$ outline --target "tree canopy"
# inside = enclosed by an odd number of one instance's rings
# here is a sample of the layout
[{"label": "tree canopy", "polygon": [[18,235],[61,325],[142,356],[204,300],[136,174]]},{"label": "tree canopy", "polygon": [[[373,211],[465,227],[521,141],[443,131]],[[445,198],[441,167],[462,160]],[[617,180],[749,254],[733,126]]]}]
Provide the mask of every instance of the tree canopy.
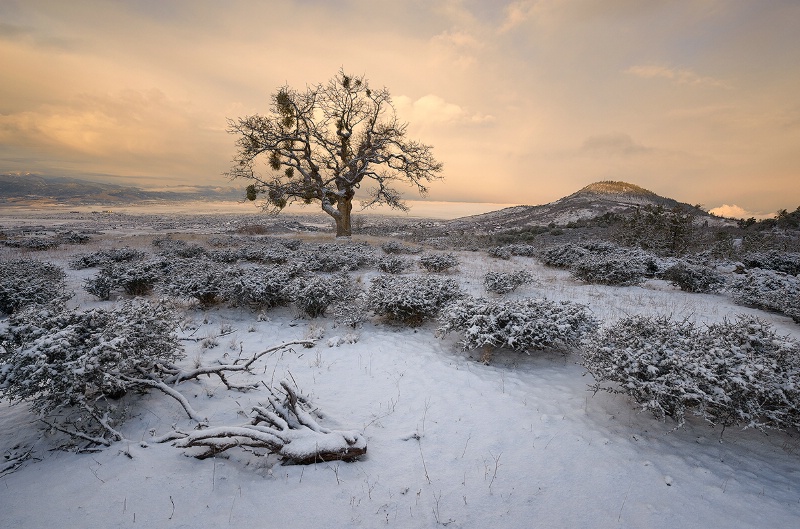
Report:
[{"label": "tree canopy", "polygon": [[365,207],[382,204],[407,211],[399,191],[392,186],[399,182],[410,184],[423,196],[427,193],[426,183],[441,178],[442,164],[434,158],[431,146],[406,138],[407,123],[399,122],[387,88],[371,89],[365,77],[348,75],[341,71],[327,83],[310,86],[302,92],[283,85],[273,96],[269,114],[248,116],[228,121],[229,132],[236,135],[237,150],[229,177],[253,180],[247,188],[247,199],[256,200],[261,194],[266,198],[264,208],[276,214],[294,200],[308,204],[318,202],[324,211],[336,221],[336,236],[351,236],[351,215],[353,198],[365,179],[372,182],[364,203]]}]

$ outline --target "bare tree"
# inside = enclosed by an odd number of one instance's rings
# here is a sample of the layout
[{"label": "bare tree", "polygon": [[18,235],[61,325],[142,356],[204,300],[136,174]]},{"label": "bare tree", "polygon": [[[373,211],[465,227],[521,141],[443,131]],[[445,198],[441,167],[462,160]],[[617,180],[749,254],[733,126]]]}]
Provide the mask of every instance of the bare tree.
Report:
[{"label": "bare tree", "polygon": [[284,85],[272,97],[272,106],[268,115],[253,115],[228,121],[229,132],[237,136],[237,149],[232,168],[227,174],[232,178],[245,178],[254,181],[247,188],[247,199],[254,200],[263,193],[266,199],[264,208],[276,214],[294,200],[308,204],[318,201],[324,211],[336,220],[336,237],[351,235],[352,200],[365,178],[376,184],[370,191],[365,206],[384,204],[407,211],[398,191],[392,187],[395,182],[405,182],[415,186],[421,195],[427,194],[426,183],[439,178],[443,166],[433,157],[432,147],[406,138],[407,124],[398,120],[387,88],[371,89],[365,77],[351,76],[341,71],[325,85],[309,86],[303,93]]}]

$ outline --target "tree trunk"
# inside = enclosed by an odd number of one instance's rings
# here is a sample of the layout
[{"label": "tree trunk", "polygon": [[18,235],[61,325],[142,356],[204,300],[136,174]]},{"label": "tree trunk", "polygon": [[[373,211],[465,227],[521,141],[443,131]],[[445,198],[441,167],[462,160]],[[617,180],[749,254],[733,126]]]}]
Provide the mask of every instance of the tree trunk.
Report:
[{"label": "tree trunk", "polygon": [[335,218],[336,224],[336,237],[348,237],[352,236],[351,218],[352,204],[352,197],[340,199],[337,204],[337,208],[339,213],[339,216]]}]

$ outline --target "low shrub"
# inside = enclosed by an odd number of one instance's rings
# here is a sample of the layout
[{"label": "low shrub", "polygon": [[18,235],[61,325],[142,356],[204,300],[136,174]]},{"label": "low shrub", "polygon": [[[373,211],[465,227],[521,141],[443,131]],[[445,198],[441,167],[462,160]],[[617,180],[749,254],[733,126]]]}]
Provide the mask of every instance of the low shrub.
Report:
[{"label": "low shrub", "polygon": [[531,281],[532,277],[526,270],[519,270],[514,272],[488,272],[484,277],[484,286],[487,291],[502,295],[514,291],[520,286]]},{"label": "low shrub", "polygon": [[126,294],[132,296],[142,296],[150,294],[158,282],[165,274],[165,263],[157,259],[149,260],[113,263],[103,266],[96,275],[85,282],[84,289],[91,294],[96,296],[103,300],[109,300],[114,290],[121,290]]},{"label": "low shrub", "polygon": [[259,309],[266,309],[287,304],[291,301],[291,293],[288,287],[299,274],[299,270],[295,267],[289,266],[261,266],[263,267],[241,268],[231,269],[226,272],[226,277],[222,286],[221,297],[233,306],[248,306]]},{"label": "low shrub", "polygon": [[511,301],[466,298],[450,304],[441,314],[439,332],[442,336],[457,330],[462,334],[461,343],[465,351],[482,347],[511,349],[518,351],[538,350],[556,346],[576,346],[584,336],[598,325],[585,306],[566,301],[557,302],[544,299],[529,298]]},{"label": "low shrub", "polygon": [[146,378],[161,367],[184,357],[174,331],[177,321],[174,313],[162,304],[133,299],[110,309],[77,310],[65,308],[63,304],[29,307],[11,316],[8,327],[0,342],[0,395],[14,402],[26,401],[45,418],[62,427],[72,423],[76,430],[86,433],[108,431],[105,425],[113,427],[124,419],[124,409],[115,402],[132,389],[141,390],[146,389],[137,380]]},{"label": "low shrub", "polygon": [[409,263],[406,259],[391,255],[379,260],[377,264],[378,269],[385,273],[396,274],[400,274],[409,268]]},{"label": "low shrub", "polygon": [[487,250],[487,254],[492,257],[504,260],[508,260],[511,258],[512,254],[511,250],[507,247],[503,246],[496,246]]},{"label": "low shrub", "polygon": [[219,301],[226,273],[225,268],[221,265],[205,259],[177,259],[170,261],[166,269],[166,277],[162,283],[161,288],[162,292],[169,296],[186,299],[195,299],[203,306],[211,305]]},{"label": "low shrub", "polygon": [[31,259],[13,259],[11,260],[0,261],[0,313],[11,314],[28,305],[35,304],[43,305],[72,297],[66,292],[65,274],[64,270],[53,264]]},{"label": "low shrub", "polygon": [[324,316],[328,307],[335,302],[349,298],[352,288],[350,280],[346,273],[342,273],[332,276],[312,275],[299,277],[294,280],[290,288],[290,295],[301,314],[313,318]]},{"label": "low shrub", "polygon": [[661,273],[661,277],[684,291],[696,293],[704,293],[713,292],[719,289],[724,283],[723,276],[714,269],[710,267],[702,265],[697,265],[684,262],[680,262],[671,266]]},{"label": "low shrub", "polygon": [[735,278],[727,287],[735,303],[746,306],[783,313],[792,318],[795,322],[800,323],[800,278],[771,270],[752,269]]},{"label": "low shrub", "polygon": [[421,266],[428,272],[443,272],[451,270],[458,265],[458,259],[452,254],[448,253],[446,254],[428,254],[421,256],[419,261]]},{"label": "low shrub", "polygon": [[775,250],[760,252],[753,252],[745,255],[741,262],[748,268],[758,268],[764,270],[771,270],[784,273],[795,276],[800,274],[800,252],[787,252]]},{"label": "low shrub", "polygon": [[687,412],[692,413],[715,425],[742,425],[746,427],[795,428],[800,426],[800,345],[790,338],[778,336],[768,323],[752,317],[741,317],[736,320],[699,327],[687,321],[638,316],[623,319],[586,341],[583,364],[596,380],[592,389],[626,393],[658,418],[673,417],[683,426]]},{"label": "low shrub", "polygon": [[409,325],[417,325],[437,315],[442,308],[449,302],[463,295],[458,283],[453,279],[434,276],[394,276],[382,275],[373,279],[367,295],[367,304],[370,309],[380,316]]},{"label": "low shrub", "polygon": [[116,248],[87,253],[82,253],[72,256],[69,261],[70,267],[77,270],[99,267],[113,263],[118,262],[140,260],[148,255],[143,251],[127,247]]}]

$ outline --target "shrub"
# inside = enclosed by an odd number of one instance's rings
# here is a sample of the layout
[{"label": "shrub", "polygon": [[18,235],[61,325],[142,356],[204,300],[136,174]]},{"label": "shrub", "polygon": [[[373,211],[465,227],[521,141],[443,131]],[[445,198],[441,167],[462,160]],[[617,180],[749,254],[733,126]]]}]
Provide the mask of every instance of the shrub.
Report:
[{"label": "shrub", "polygon": [[166,277],[162,284],[161,290],[167,295],[179,298],[187,299],[191,298],[195,299],[202,305],[211,305],[218,301],[224,277],[224,269],[219,265],[209,260],[179,259],[170,262],[166,270]]},{"label": "shrub", "polygon": [[421,251],[419,248],[414,247],[405,245],[400,242],[395,240],[391,240],[381,244],[381,248],[385,253],[390,254],[415,254]]},{"label": "shrub", "polygon": [[420,265],[429,272],[444,272],[450,270],[458,265],[458,259],[452,254],[448,253],[446,254],[429,254],[423,255],[420,259]]},{"label": "shrub", "polygon": [[511,301],[494,301],[477,298],[467,298],[448,305],[441,316],[439,331],[442,335],[455,331],[463,333],[461,341],[464,350],[474,349],[483,347],[512,349],[518,351],[536,350],[556,346],[577,345],[582,337],[596,327],[596,321],[589,314],[585,306],[566,301],[559,302],[530,298]]},{"label": "shrub", "polygon": [[539,259],[546,265],[558,268],[564,268],[569,269],[578,261],[588,254],[588,250],[580,246],[573,244],[566,244],[562,245],[554,246],[545,249],[539,253]]},{"label": "shrub", "polygon": [[505,246],[514,256],[535,257],[538,253],[537,248],[531,245],[527,244],[513,244]]},{"label": "shrub", "polygon": [[92,431],[92,424],[98,432],[108,430],[103,423],[111,426],[124,420],[124,410],[114,402],[131,389],[145,389],[135,380],[145,378],[165,364],[170,364],[183,356],[179,343],[173,332],[177,322],[174,313],[163,305],[134,299],[108,310],[102,309],[83,311],[65,308],[63,304],[55,304],[48,307],[32,306],[12,316],[0,347],[0,394],[14,402],[29,401],[33,409],[61,425],[74,424],[76,430],[87,433]]},{"label": "shrub", "polygon": [[291,287],[291,296],[295,304],[301,313],[312,318],[323,316],[329,305],[336,301],[348,298],[351,290],[350,280],[346,273],[333,276],[323,276],[319,275],[303,276],[296,278]]},{"label": "shrub", "polygon": [[715,291],[724,284],[723,276],[712,268],[701,265],[696,265],[684,262],[680,262],[664,270],[661,275],[662,278],[669,281],[684,291],[696,293],[705,293]]},{"label": "shrub", "polygon": [[742,259],[745,266],[749,268],[757,268],[785,273],[791,275],[796,275],[800,274],[800,253],[796,252],[786,252],[775,250],[749,253]]},{"label": "shrub", "polygon": [[370,266],[375,262],[375,251],[367,244],[353,244],[329,243],[296,252],[295,261],[302,264],[305,269],[309,271],[330,273],[353,271]]},{"label": "shrub", "polygon": [[462,291],[454,279],[431,276],[392,276],[382,275],[373,279],[368,294],[367,301],[368,307],[378,315],[410,325],[419,325],[424,321],[437,315],[445,304],[463,295]]},{"label": "shrub", "polygon": [[101,250],[95,252],[76,254],[69,261],[70,267],[77,270],[98,267],[116,262],[130,261],[143,259],[147,254],[139,250],[127,247],[115,249]]},{"label": "shrub", "polygon": [[583,364],[596,380],[593,389],[627,393],[658,418],[673,417],[683,426],[688,411],[713,424],[783,428],[800,427],[800,345],[790,338],[777,336],[769,324],[751,316],[699,328],[687,321],[637,316],[621,320],[586,342]]},{"label": "shrub", "polygon": [[72,295],[66,293],[65,272],[59,267],[52,264],[30,259],[13,259],[15,260],[0,261],[0,313],[11,314],[23,307],[32,304],[47,304],[59,300],[66,299]]},{"label": "shrub", "polygon": [[510,292],[522,285],[532,280],[532,276],[525,270],[519,270],[511,273],[501,272],[488,272],[484,277],[484,286],[487,291],[499,294],[505,294]]},{"label": "shrub", "polygon": [[180,239],[164,238],[152,240],[152,245],[159,249],[159,254],[166,257],[193,258],[203,256],[206,252],[205,248],[196,244],[192,244]]},{"label": "shrub", "polygon": [[732,281],[727,289],[731,294],[735,303],[765,310],[780,312],[792,318],[795,322],[800,323],[800,278],[782,273],[769,270],[752,269]]},{"label": "shrub", "polygon": [[500,259],[504,260],[508,260],[511,258],[512,254],[510,249],[506,247],[502,246],[498,246],[496,247],[490,248],[487,252],[489,256]]},{"label": "shrub", "polygon": [[7,246],[26,250],[37,251],[43,251],[56,248],[60,245],[60,241],[54,238],[40,237],[21,237],[23,238],[10,239],[2,242]]},{"label": "shrub", "polygon": [[120,288],[125,294],[133,296],[142,296],[151,293],[156,284],[164,274],[164,264],[158,260],[139,261],[114,263],[103,266],[95,277],[87,280],[83,286],[86,291],[104,300],[110,299],[111,292]]},{"label": "shrub", "polygon": [[271,266],[228,270],[222,286],[221,297],[233,306],[247,305],[256,308],[269,308],[287,304],[291,299],[291,293],[288,287],[299,272],[296,267],[284,266]]},{"label": "shrub", "polygon": [[571,267],[573,276],[589,283],[622,286],[634,285],[643,282],[646,271],[644,263],[638,260],[615,255],[586,255]]},{"label": "shrub", "polygon": [[407,260],[403,258],[391,255],[379,260],[377,264],[378,269],[385,273],[396,274],[402,273],[404,271],[409,268],[409,264]]}]

